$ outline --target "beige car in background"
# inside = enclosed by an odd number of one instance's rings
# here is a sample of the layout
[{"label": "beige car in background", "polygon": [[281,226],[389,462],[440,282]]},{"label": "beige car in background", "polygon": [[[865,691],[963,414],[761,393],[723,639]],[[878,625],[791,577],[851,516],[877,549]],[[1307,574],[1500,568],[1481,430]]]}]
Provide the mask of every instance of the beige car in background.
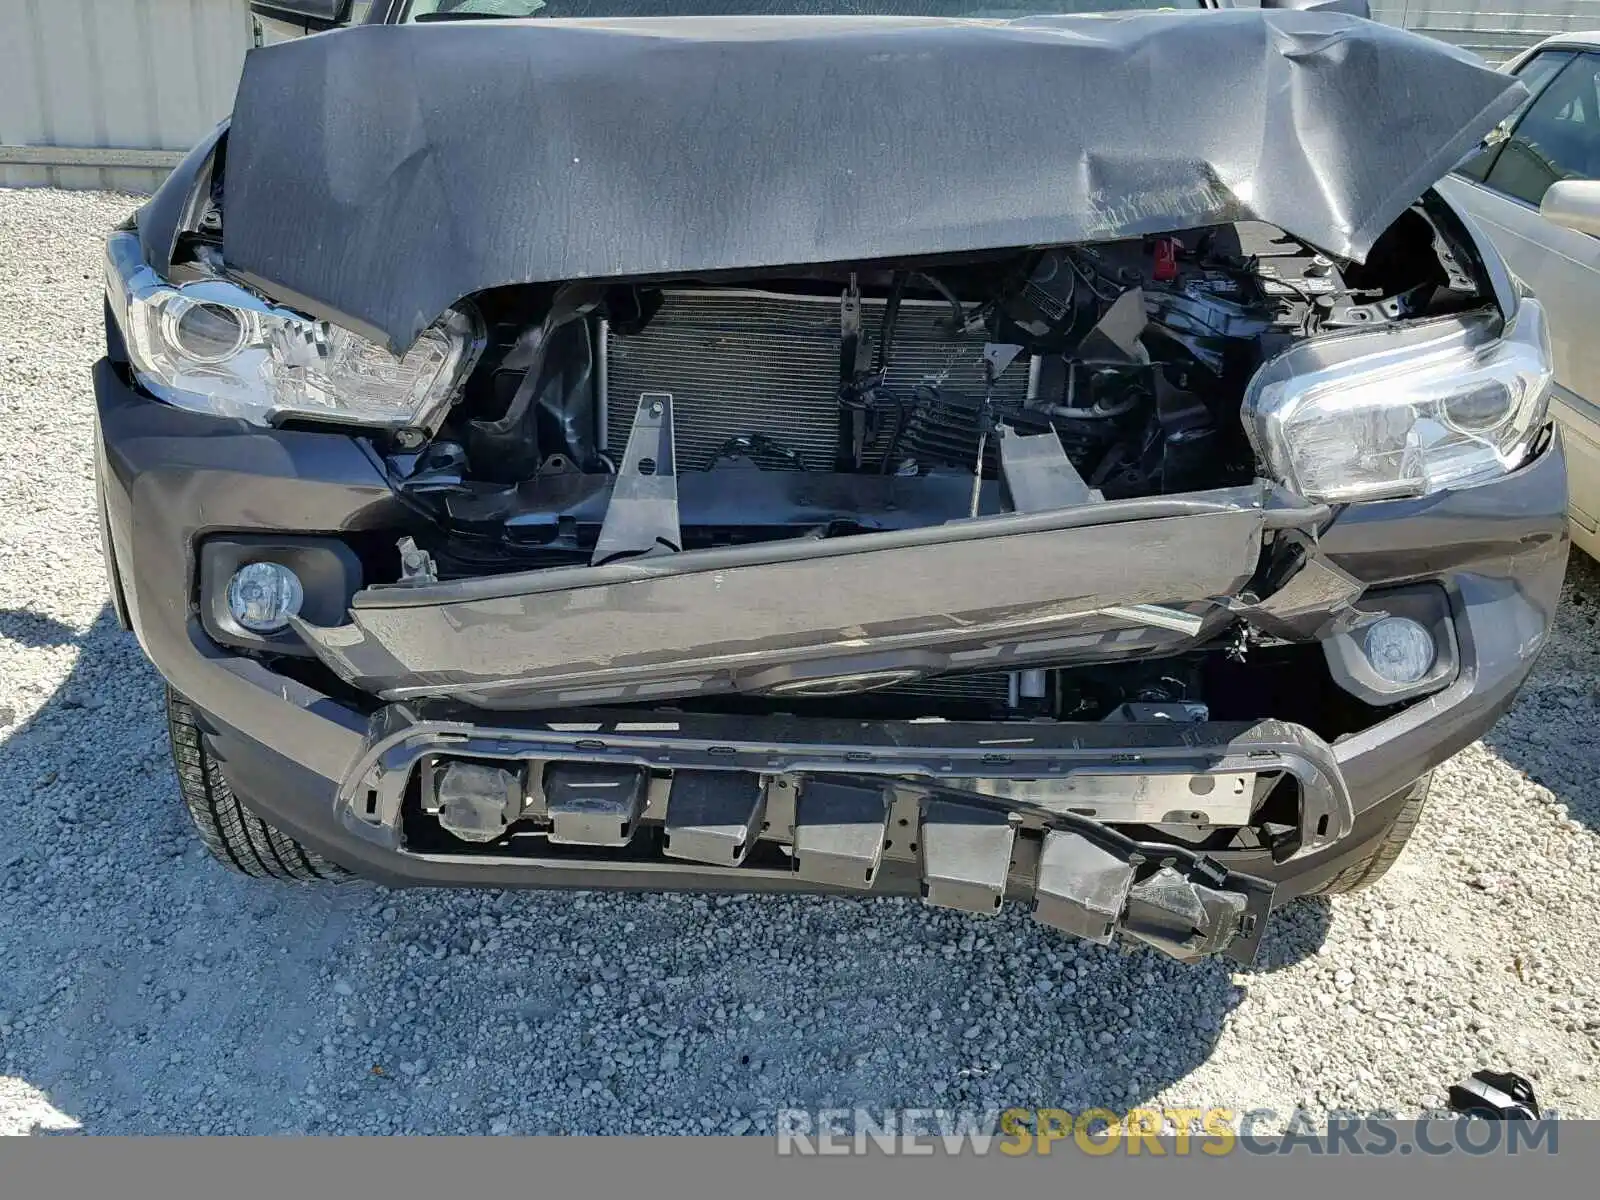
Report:
[{"label": "beige car in background", "polygon": [[1519,76],[1533,93],[1526,104],[1497,128],[1482,151],[1465,161],[1437,187],[1467,210],[1496,245],[1511,268],[1545,302],[1554,356],[1555,381],[1550,408],[1563,428],[1569,475],[1573,543],[1600,559],[1600,31],[1553,36],[1507,64],[1504,69]]}]

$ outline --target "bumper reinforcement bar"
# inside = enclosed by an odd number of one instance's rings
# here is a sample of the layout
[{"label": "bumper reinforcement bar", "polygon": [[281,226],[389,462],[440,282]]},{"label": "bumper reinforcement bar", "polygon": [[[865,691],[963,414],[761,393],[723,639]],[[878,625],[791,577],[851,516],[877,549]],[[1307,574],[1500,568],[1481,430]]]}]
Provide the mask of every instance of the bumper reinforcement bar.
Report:
[{"label": "bumper reinforcement bar", "polygon": [[[640,828],[657,827],[659,854],[717,870],[768,873],[786,868],[745,862],[758,840],[782,848],[789,872],[822,890],[871,890],[895,837],[928,902],[978,913],[996,913],[1007,896],[1033,898],[1035,915],[1045,924],[1104,944],[1119,930],[1183,959],[1221,952],[1246,962],[1253,956],[1272,897],[1272,884],[1231,871],[1187,845],[1132,838],[1106,822],[1007,783],[1119,779],[1127,786],[1182,777],[1203,794],[1214,780],[1286,775],[1296,781],[1301,807],[1290,856],[1329,846],[1354,828],[1351,802],[1331,749],[1311,731],[1288,723],[872,723],[842,720],[678,714],[641,721],[636,713],[565,713],[559,721],[496,713],[494,727],[479,725],[447,704],[391,705],[375,717],[365,750],[340,789],[336,814],[347,829],[397,852],[432,856],[406,843],[404,805],[421,790],[423,812],[441,814],[451,764],[466,764],[456,791],[483,777],[488,812],[501,814],[502,845],[536,835],[556,846],[619,850],[642,867]],[[486,843],[479,804],[469,840]]]}]

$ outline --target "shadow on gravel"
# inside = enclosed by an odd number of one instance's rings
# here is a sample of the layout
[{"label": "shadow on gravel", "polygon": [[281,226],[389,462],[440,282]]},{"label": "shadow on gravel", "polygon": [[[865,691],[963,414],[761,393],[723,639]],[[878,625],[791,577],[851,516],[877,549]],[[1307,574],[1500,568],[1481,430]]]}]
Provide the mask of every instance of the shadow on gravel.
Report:
[{"label": "shadow on gravel", "polygon": [[80,639],[76,631],[50,617],[26,610],[0,609],[0,639],[5,639],[30,648],[62,646],[77,643]]},{"label": "shadow on gravel", "polygon": [[79,645],[73,672],[24,724],[0,726],[0,1066],[0,1087],[34,1096],[37,1126],[110,1133],[770,1131],[775,1110],[790,1107],[1130,1106],[1173,1088],[1211,1055],[1229,1012],[1246,1000],[1253,979],[1314,954],[1329,929],[1328,904],[1305,901],[1275,915],[1259,964],[1246,972],[1219,961],[1186,968],[1145,950],[1103,949],[1052,934],[1015,910],[985,921],[898,900],[683,896],[294,887],[239,877],[212,863],[191,833],[170,775],[159,680],[107,611],[83,634],[32,614],[5,613],[0,635],[28,646]]},{"label": "shadow on gravel", "polygon": [[1508,763],[1551,791],[1570,817],[1600,831],[1600,790],[1596,779],[1600,764],[1600,587],[1600,563],[1573,548],[1554,635],[1511,711],[1483,738],[1484,744]]}]

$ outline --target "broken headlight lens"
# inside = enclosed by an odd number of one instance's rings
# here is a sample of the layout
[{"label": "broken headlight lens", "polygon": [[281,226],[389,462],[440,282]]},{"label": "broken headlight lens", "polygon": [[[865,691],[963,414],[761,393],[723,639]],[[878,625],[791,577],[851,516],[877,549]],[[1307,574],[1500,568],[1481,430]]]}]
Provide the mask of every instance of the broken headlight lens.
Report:
[{"label": "broken headlight lens", "polygon": [[385,427],[433,429],[471,369],[483,341],[475,315],[463,309],[450,309],[398,359],[380,346],[344,328],[272,305],[233,283],[212,277],[176,286],[160,278],[142,259],[137,234],[118,232],[107,244],[107,294],[137,376],[151,392],[175,406],[266,424],[290,416]]},{"label": "broken headlight lens", "polygon": [[1390,331],[1354,335],[1343,344],[1353,355],[1299,370],[1309,346],[1297,348],[1264,365],[1248,387],[1244,403],[1245,426],[1257,454],[1272,475],[1307,498],[1334,502],[1409,497],[1483,482],[1519,466],[1546,418],[1551,357],[1543,310],[1535,299],[1524,297],[1512,322],[1497,337],[1488,318],[1444,321],[1437,339],[1387,346],[1396,336]]}]

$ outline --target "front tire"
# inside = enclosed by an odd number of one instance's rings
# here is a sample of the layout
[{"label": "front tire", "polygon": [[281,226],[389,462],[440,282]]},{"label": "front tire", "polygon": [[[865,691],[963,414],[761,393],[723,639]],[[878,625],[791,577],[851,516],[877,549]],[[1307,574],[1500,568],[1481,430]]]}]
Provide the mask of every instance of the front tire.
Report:
[{"label": "front tire", "polygon": [[1366,889],[1379,881],[1398,858],[1410,839],[1422,815],[1430,791],[1432,772],[1417,779],[1407,790],[1405,801],[1399,812],[1367,858],[1348,867],[1309,894],[1316,895],[1344,894]]},{"label": "front tire", "polygon": [[174,765],[181,795],[200,838],[212,855],[227,867],[248,876],[303,882],[335,882],[349,878],[348,872],[257,817],[241,804],[223,775],[220,764],[207,747],[193,707],[183,696],[170,688],[167,692],[168,727]]}]

